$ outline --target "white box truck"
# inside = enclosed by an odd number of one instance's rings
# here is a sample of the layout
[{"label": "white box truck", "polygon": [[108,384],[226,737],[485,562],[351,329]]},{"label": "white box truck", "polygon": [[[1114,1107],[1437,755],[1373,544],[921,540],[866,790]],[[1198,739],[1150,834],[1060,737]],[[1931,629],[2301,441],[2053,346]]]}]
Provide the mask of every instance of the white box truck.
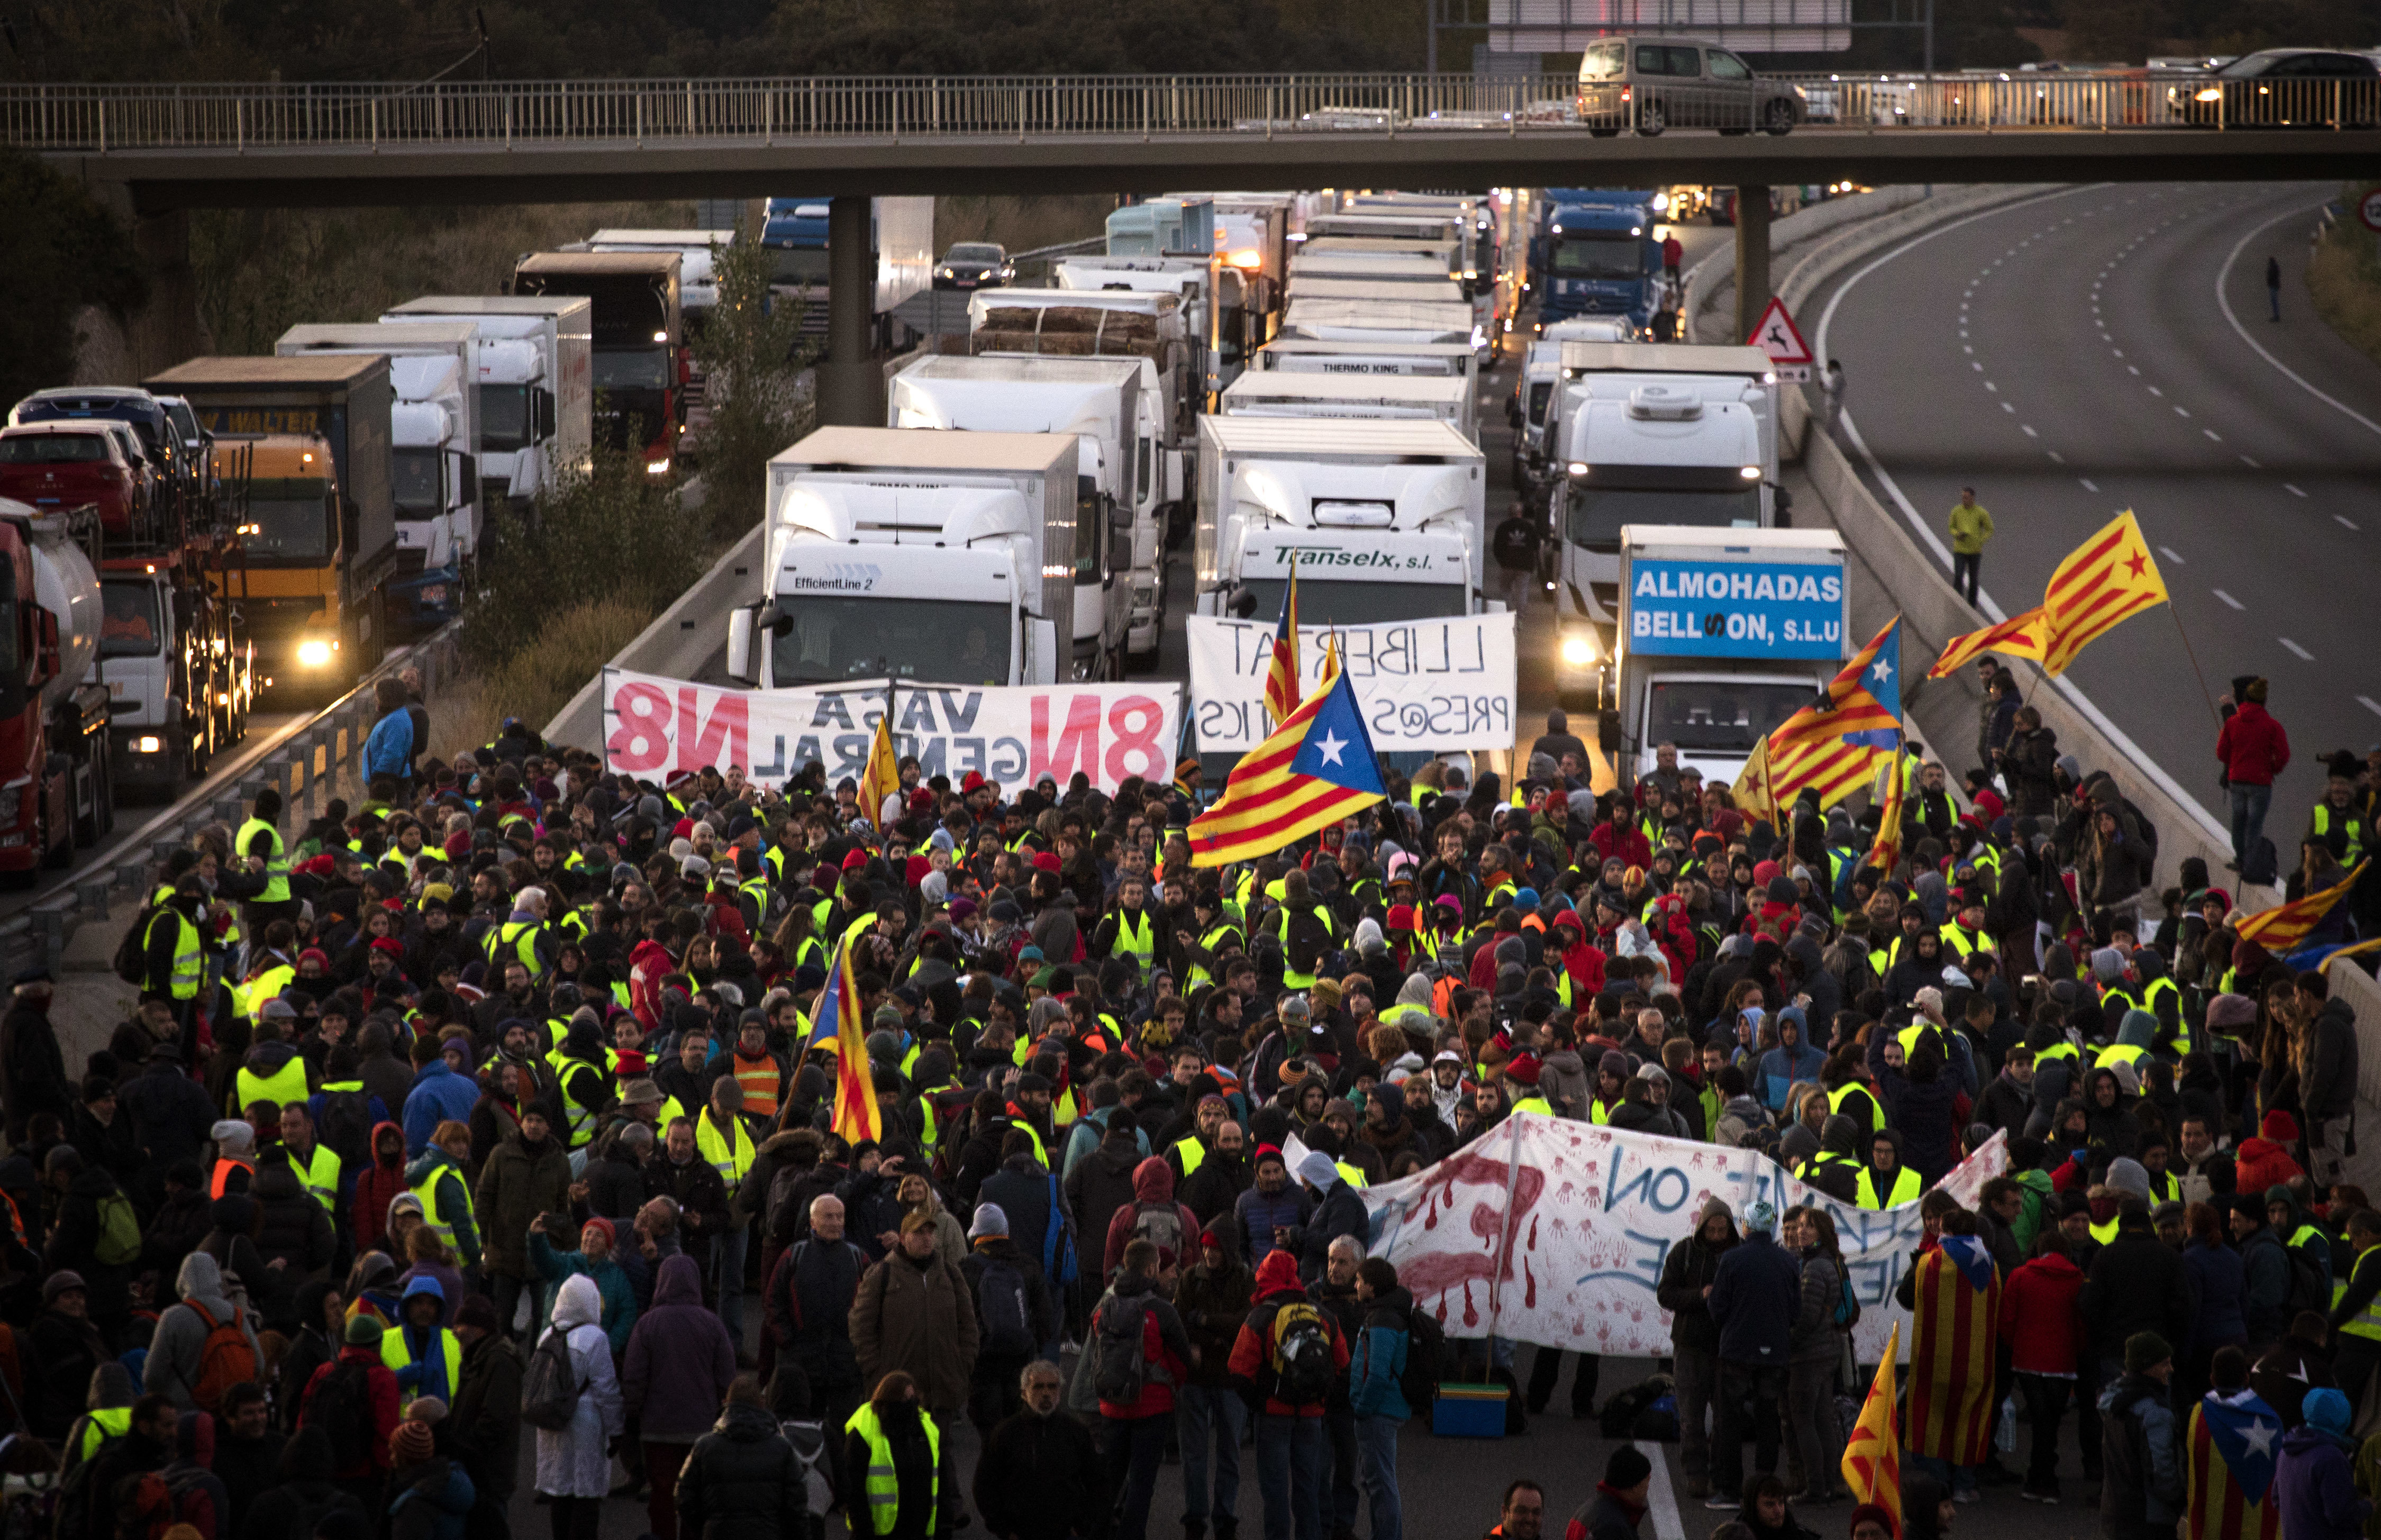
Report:
[{"label": "white box truck", "polygon": [[1767,356],[1752,348],[1573,341],[1562,343],[1562,373],[1546,431],[1547,545],[1555,554],[1559,647],[1566,658],[1581,652],[1589,629],[1607,647],[1618,615],[1620,530],[1631,522],[1755,530],[1774,527],[1791,499],[1777,484],[1776,385]]},{"label": "white box truck", "polygon": [[553,488],[559,474],[586,471],[592,462],[592,300],[578,296],[424,296],[385,311],[381,322],[399,325],[448,320],[471,324],[479,338],[474,362],[479,471],[484,502],[525,504]]},{"label": "white box truck", "polygon": [[1256,362],[1261,370],[1301,373],[1446,376],[1460,377],[1470,388],[1477,385],[1479,356],[1468,344],[1328,340],[1288,336],[1277,337],[1260,350]]},{"label": "white box truck", "polygon": [[1546,430],[1562,374],[1562,344],[1567,341],[1628,342],[1636,340],[1636,328],[1623,316],[1576,317],[1552,324],[1541,336],[1529,340],[1508,409],[1508,421],[1515,429],[1515,483],[1526,490],[1541,485],[1545,477]]},{"label": "white box truck", "polygon": [[1066,640],[1076,605],[1078,534],[1077,436],[832,427],[820,429],[772,458],[768,469],[764,574],[760,595],[728,616],[727,673],[770,690],[872,678],[973,685],[1048,684],[1077,677]]},{"label": "white box truck", "polygon": [[[1161,466],[1161,407],[1154,362],[1139,358],[962,357],[928,355],[907,365],[889,382],[886,422],[890,427],[1078,435],[1078,477],[1093,494],[1077,502],[1090,516],[1092,532],[1078,535],[1079,547],[1093,558],[1095,584],[1079,582],[1072,639],[1079,653],[1106,658],[1121,654],[1154,658],[1162,627],[1166,476]],[[1119,568],[1108,566],[1110,555],[1129,552],[1129,563]]]},{"label": "white box truck", "polygon": [[1194,559],[1199,614],[1275,617],[1296,556],[1302,624],[1360,624],[1479,613],[1483,606],[1485,473],[1483,453],[1467,436],[1441,421],[1305,419],[1219,415],[1202,419]]},{"label": "white box truck", "polygon": [[1314,418],[1430,419],[1445,422],[1469,436],[1475,436],[1473,414],[1474,392],[1460,377],[1396,374],[1304,373],[1262,371],[1245,374],[1224,392],[1222,406],[1227,414]]},{"label": "white box truck", "polygon": [[275,343],[277,356],[331,353],[386,356],[394,395],[391,414],[391,479],[395,496],[397,567],[388,587],[393,620],[424,631],[460,613],[465,573],[476,555],[482,530],[482,496],[477,461],[476,327],[462,322],[418,322],[407,324],[301,324],[291,327]]},{"label": "white box truck", "polygon": [[1593,671],[1601,745],[1625,785],[1654,766],[1659,747],[1674,745],[1680,764],[1699,767],[1706,782],[1736,780],[1754,743],[1814,698],[1850,656],[1849,582],[1841,537],[1834,531],[1737,530],[1632,524],[1620,531],[1621,623],[1610,658]]},{"label": "white box truck", "polygon": [[1469,304],[1410,300],[1366,300],[1315,297],[1291,298],[1285,312],[1284,334],[1296,337],[1318,340],[1462,344],[1478,349],[1486,340]]}]

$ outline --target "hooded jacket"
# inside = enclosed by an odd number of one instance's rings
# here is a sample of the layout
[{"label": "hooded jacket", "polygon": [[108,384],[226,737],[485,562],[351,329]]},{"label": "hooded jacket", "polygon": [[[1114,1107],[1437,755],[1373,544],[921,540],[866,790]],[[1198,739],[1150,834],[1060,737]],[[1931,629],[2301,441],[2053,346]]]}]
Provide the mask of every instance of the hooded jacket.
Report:
[{"label": "hooded jacket", "polygon": [[[1275,1319],[1286,1304],[1305,1302],[1308,1295],[1300,1283],[1297,1265],[1288,1252],[1277,1249],[1267,1255],[1254,1276],[1253,1304],[1235,1338],[1227,1366],[1234,1382],[1255,1389],[1264,1396],[1262,1410],[1266,1415],[1322,1418],[1325,1411],[1325,1400],[1306,1404],[1285,1402],[1273,1394],[1276,1387],[1272,1364]],[[1331,1311],[1318,1307],[1320,1320],[1333,1345],[1336,1368],[1345,1371],[1349,1362],[1349,1349]]]},{"label": "hooded jacket", "polygon": [[475,1213],[482,1228],[482,1266],[487,1273],[525,1282],[530,1277],[526,1237],[531,1225],[542,1213],[569,1211],[571,1177],[568,1154],[551,1131],[533,1150],[518,1132],[498,1144],[482,1168],[475,1196]]},{"label": "hooded jacket", "polygon": [[438,1123],[447,1119],[467,1124],[480,1094],[476,1080],[451,1070],[443,1057],[434,1058],[416,1071],[412,1086],[404,1098],[401,1117],[409,1158],[422,1155]]},{"label": "hooded jacket", "polygon": [[[381,1247],[385,1237],[388,1205],[406,1187],[403,1128],[392,1120],[376,1124],[372,1132],[372,1163],[355,1174],[351,1209],[351,1222],[359,1253]],[[386,1154],[391,1141],[396,1153]]]},{"label": "hooded jacket", "polygon": [[1180,1253],[1194,1250],[1201,1231],[1197,1216],[1175,1199],[1173,1170],[1163,1158],[1154,1156],[1141,1162],[1133,1173],[1133,1203],[1117,1209],[1110,1218],[1105,1233],[1103,1276],[1113,1274],[1122,1264],[1124,1248],[1133,1238],[1139,1218],[1144,1208],[1172,1206],[1183,1241],[1176,1258],[1178,1265],[1188,1260]]},{"label": "hooded jacket", "polygon": [[[201,1307],[219,1325],[232,1320],[235,1305],[226,1294],[222,1274],[214,1258],[202,1252],[186,1256],[177,1276],[176,1291],[180,1302],[160,1315],[142,1373],[145,1392],[167,1395],[181,1411],[197,1409],[191,1391],[201,1377],[203,1346],[211,1328],[192,1306]],[[257,1351],[253,1317],[242,1310],[239,1322],[251,1351]]]},{"label": "hooded jacket", "polygon": [[898,1250],[863,1276],[849,1314],[850,1338],[863,1385],[873,1387],[893,1369],[907,1371],[917,1381],[923,1403],[930,1412],[947,1412],[965,1405],[980,1342],[979,1325],[964,1275],[936,1253],[921,1265]]},{"label": "hooded jacket", "polygon": [[1779,1010],[1777,1019],[1780,1045],[1764,1054],[1759,1062],[1761,1100],[1772,1113],[1781,1112],[1786,1106],[1787,1094],[1793,1082],[1816,1081],[1826,1061],[1825,1054],[1807,1042],[1807,1026],[1801,1009],[1789,1006]]},{"label": "hooded jacket", "polygon": [[708,1430],[737,1374],[737,1351],[720,1317],[703,1305],[701,1269],[693,1259],[681,1253],[662,1261],[651,1309],[638,1316],[621,1367],[621,1389],[626,1414],[640,1419],[641,1436],[650,1441],[691,1443]]},{"label": "hooded jacket", "polygon": [[1176,1403],[1176,1390],[1188,1376],[1190,1344],[1176,1307],[1159,1293],[1154,1276],[1127,1272],[1118,1277],[1105,1298],[1097,1304],[1091,1330],[1104,1338],[1109,1327],[1103,1323],[1120,1321],[1126,1312],[1139,1312],[1145,1375],[1139,1399],[1129,1404],[1100,1400],[1101,1416],[1123,1421],[1171,1416]]},{"label": "hooded jacket", "polygon": [[557,1292],[548,1333],[565,1336],[573,1378],[585,1387],[567,1428],[535,1430],[536,1489],[550,1495],[600,1498],[609,1493],[610,1440],[620,1432],[624,1421],[611,1344],[599,1322],[604,1303],[592,1279],[580,1276],[568,1278]]},{"label": "hooded jacket", "polygon": [[1137,1198],[1137,1169],[1151,1156],[1142,1151],[1138,1141],[1116,1131],[1105,1131],[1095,1148],[1070,1167],[1061,1185],[1080,1236],[1106,1236],[1111,1219],[1121,1210],[1129,1210]]},{"label": "hooded jacket", "polygon": [[2002,1340],[2009,1342],[2015,1372],[2057,1375],[2075,1375],[2086,1344],[2079,1301],[2086,1281],[2078,1265],[2062,1253],[2053,1251],[2025,1263],[2008,1275],[2002,1297],[1999,1326]]},{"label": "hooded jacket", "polygon": [[2314,1426],[2302,1424],[2287,1434],[2281,1443],[2271,1499],[2279,1506],[2283,1534],[2290,1540],[2358,1540],[2374,1504],[2358,1493],[2346,1439]]},{"label": "hooded jacket", "polygon": [[2296,1121],[2287,1112],[2277,1109],[2267,1112],[2260,1122],[2258,1134],[2241,1141],[2233,1155],[2236,1190],[2241,1192],[2262,1192],[2304,1173],[2285,1146],[2300,1136]]},{"label": "hooded jacket", "polygon": [[808,1512],[809,1497],[803,1467],[770,1414],[761,1407],[725,1405],[711,1428],[695,1440],[680,1475],[676,1496],[678,1533],[687,1540],[781,1540],[799,1532],[799,1520]]}]

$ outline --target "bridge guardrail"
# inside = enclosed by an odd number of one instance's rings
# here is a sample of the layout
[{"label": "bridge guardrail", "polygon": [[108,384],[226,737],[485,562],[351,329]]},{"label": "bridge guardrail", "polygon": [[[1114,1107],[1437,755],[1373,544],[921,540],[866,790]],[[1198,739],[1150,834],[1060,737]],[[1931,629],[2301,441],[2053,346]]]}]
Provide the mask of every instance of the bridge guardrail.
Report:
[{"label": "bridge guardrail", "polygon": [[[16,84],[0,87],[0,142],[32,151],[259,150],[314,145],[375,150],[430,145],[511,146],[625,141],[793,141],[828,138],[1042,138],[1257,134],[1610,132],[1629,122],[1578,117],[1576,78],[1559,73],[1500,78],[1411,74],[1041,77],[833,77],[621,80],[128,84]],[[1838,132],[1923,129],[2104,131],[2121,128],[2372,128],[2381,125],[2381,79],[2240,80],[2164,70],[1911,76],[1811,73],[1763,77],[1794,87],[1807,122]],[[1741,125],[1723,111],[1685,119],[1737,130],[1753,128],[1748,110]]]}]

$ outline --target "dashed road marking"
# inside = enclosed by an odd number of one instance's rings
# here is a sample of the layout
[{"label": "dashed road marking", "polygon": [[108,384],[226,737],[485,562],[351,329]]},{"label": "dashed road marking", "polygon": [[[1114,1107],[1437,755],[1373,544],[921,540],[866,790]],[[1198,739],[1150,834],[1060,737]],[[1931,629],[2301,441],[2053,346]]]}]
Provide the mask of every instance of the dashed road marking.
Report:
[{"label": "dashed road marking", "polygon": [[2203,428],[2203,432],[2211,441],[2221,442],[2220,435],[2211,429]]},{"label": "dashed road marking", "polygon": [[2289,638],[2285,636],[2277,638],[2281,645],[2303,661],[2311,662],[2314,661],[2314,654],[2308,652]]},{"label": "dashed road marking", "polygon": [[2247,455],[2243,454],[2239,457],[2244,464],[2252,469],[2262,469],[2260,462]]},{"label": "dashed road marking", "polygon": [[2303,498],[2309,495],[2293,483],[2283,483],[2284,489],[2296,496]]},{"label": "dashed road marking", "polygon": [[2216,597],[2228,606],[2236,611],[2244,611],[2246,606],[2219,587],[2212,591]]},{"label": "dashed road marking", "polygon": [[2169,546],[2161,544],[2158,548],[2162,555],[2170,561],[2179,566],[2187,564],[2180,555]]},{"label": "dashed road marking", "polygon": [[2086,490],[2096,494],[2099,490],[2094,483],[2090,478],[2079,478],[2080,484]]}]

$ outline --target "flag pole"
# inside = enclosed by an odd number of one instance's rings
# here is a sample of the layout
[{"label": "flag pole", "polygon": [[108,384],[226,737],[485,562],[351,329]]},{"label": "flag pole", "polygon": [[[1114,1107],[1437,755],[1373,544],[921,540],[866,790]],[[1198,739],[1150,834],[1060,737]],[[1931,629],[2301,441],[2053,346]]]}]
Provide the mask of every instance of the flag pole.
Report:
[{"label": "flag pole", "polygon": [[2216,703],[2177,610],[2169,599],[2166,606],[2168,610],[2181,640],[2213,717],[2221,725],[2221,713]]}]

